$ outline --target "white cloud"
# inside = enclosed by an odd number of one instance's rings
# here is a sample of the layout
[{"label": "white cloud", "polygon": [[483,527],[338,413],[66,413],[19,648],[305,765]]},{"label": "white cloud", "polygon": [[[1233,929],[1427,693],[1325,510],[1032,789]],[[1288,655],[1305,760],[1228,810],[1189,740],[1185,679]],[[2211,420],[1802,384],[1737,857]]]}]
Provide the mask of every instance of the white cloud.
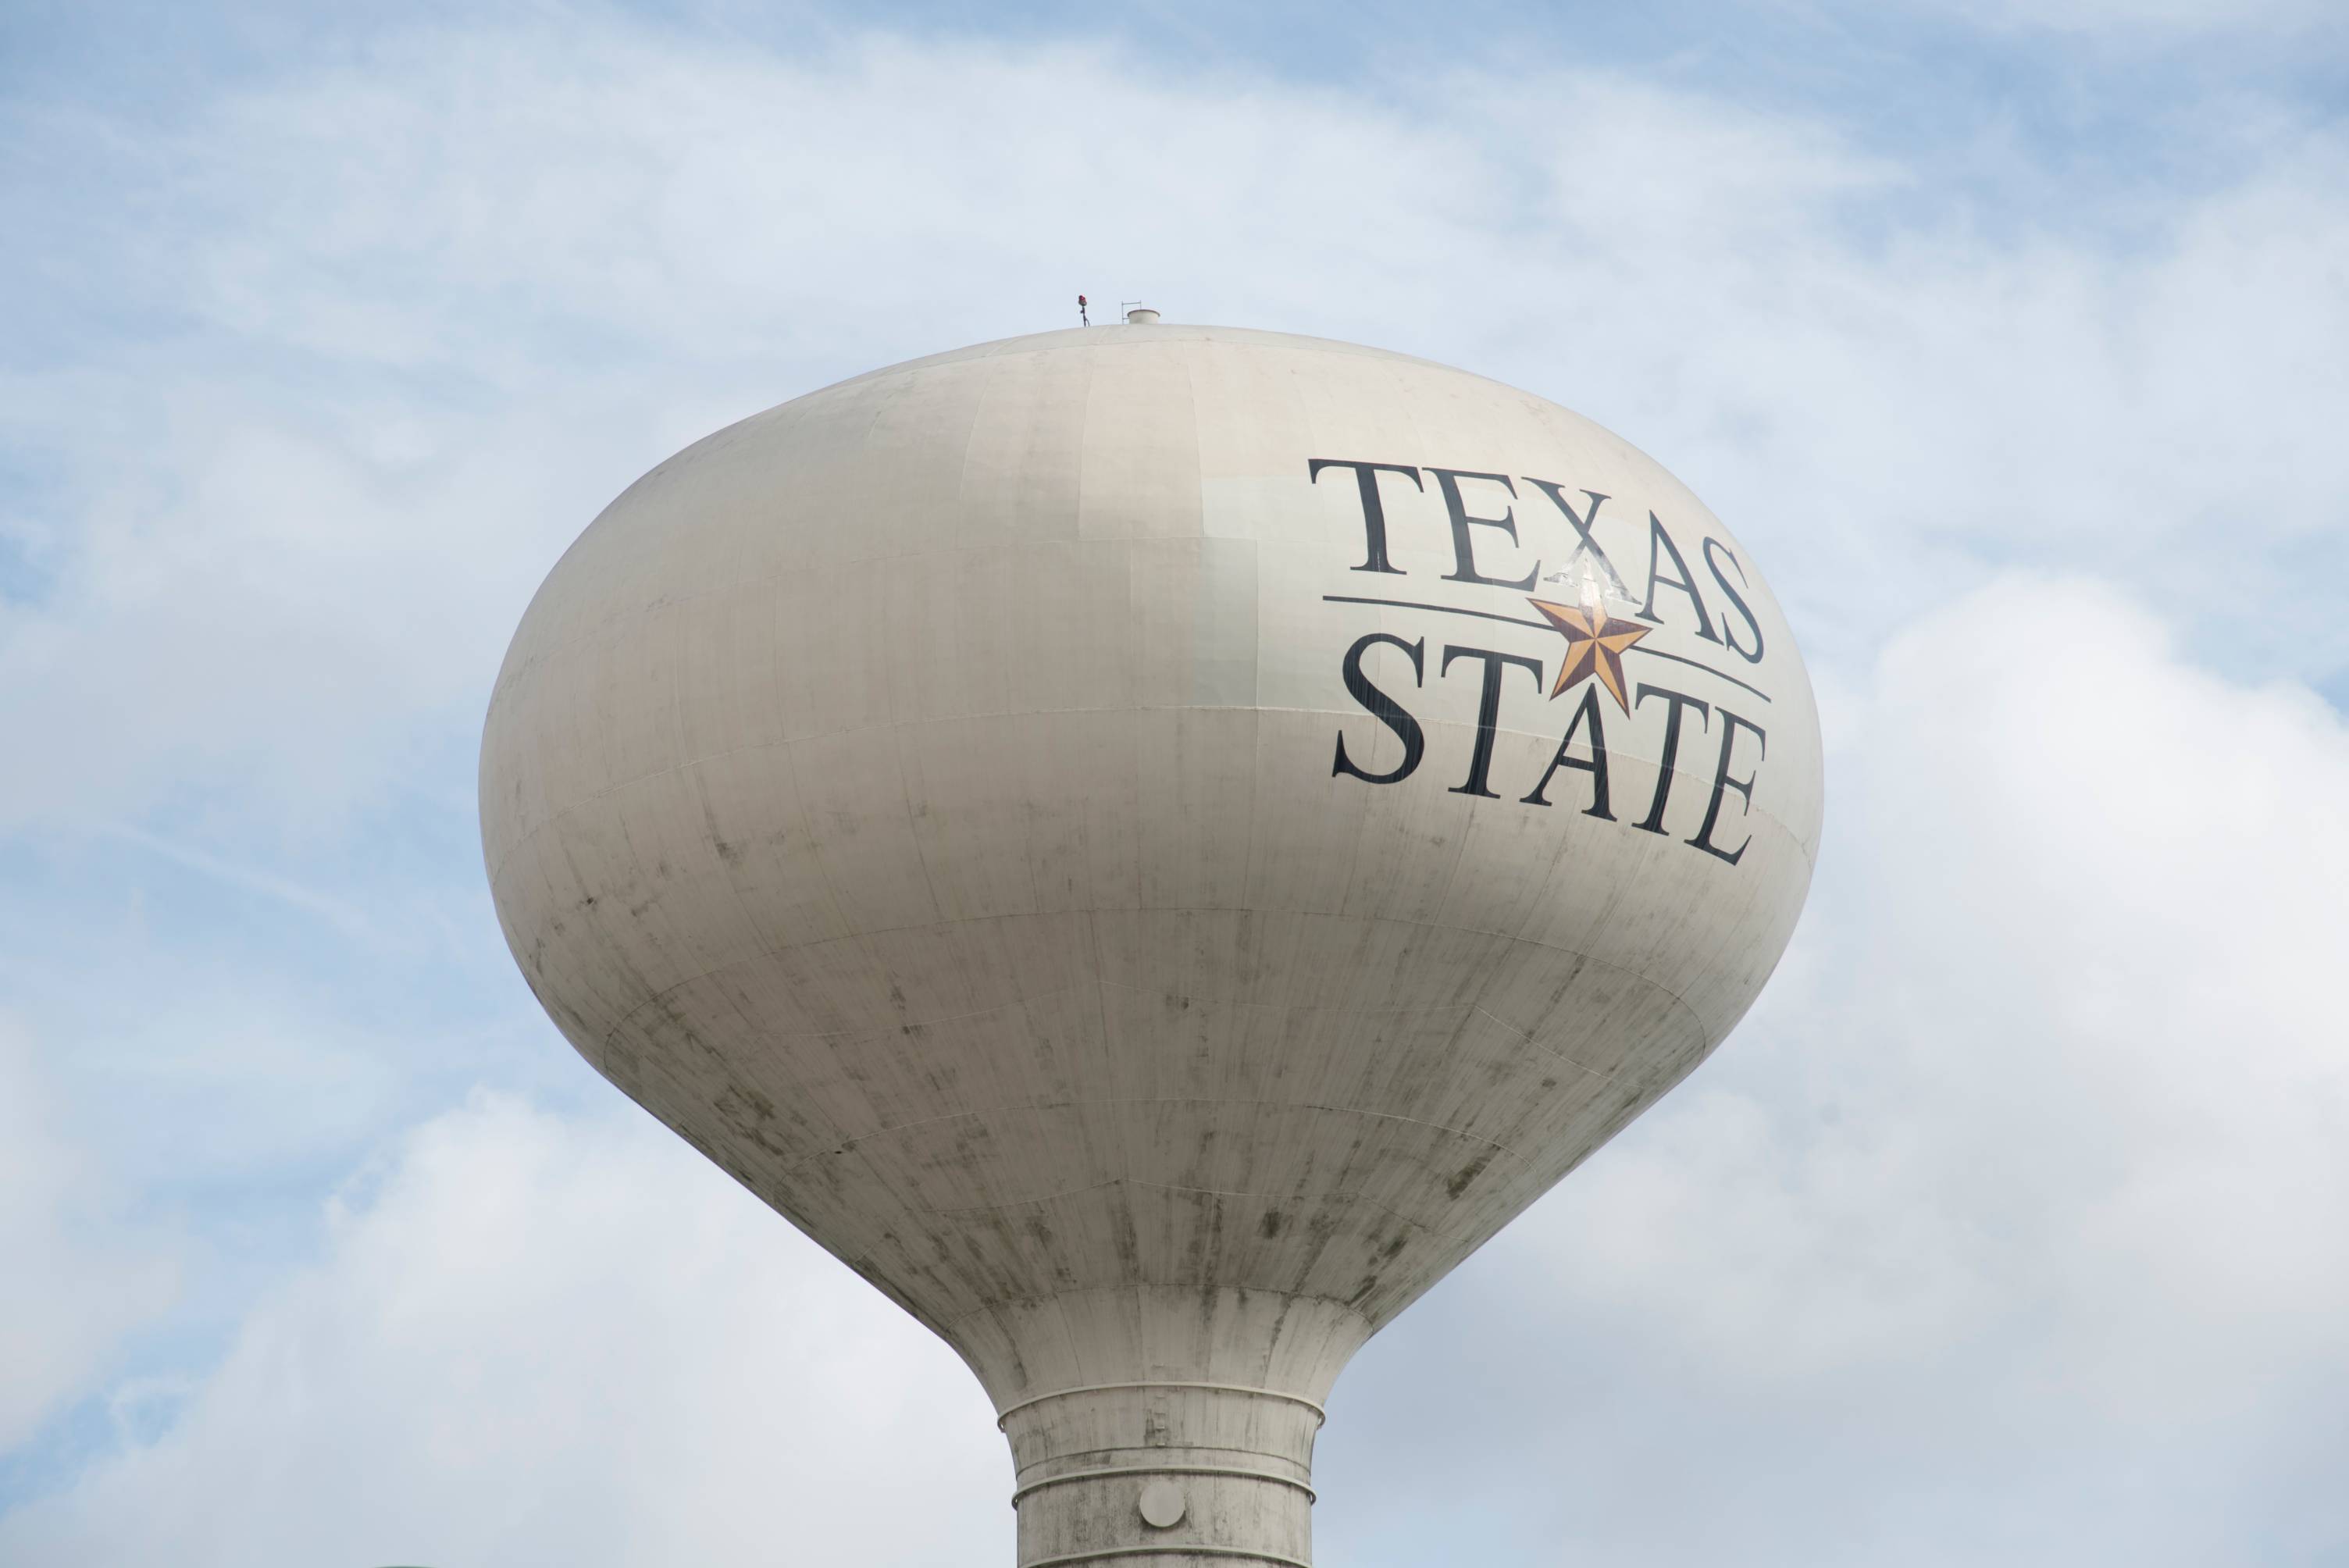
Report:
[{"label": "white cloud", "polygon": [[107,1372],[123,1337],[169,1305],[176,1270],[157,1242],[126,1224],[79,1149],[57,1124],[58,1111],[35,1064],[32,1042],[14,1019],[0,1015],[0,1447],[3,1454],[23,1443],[41,1423]]},{"label": "white cloud", "polygon": [[1009,1461],[985,1396],[944,1346],[648,1120],[564,1120],[490,1096],[421,1127],[333,1206],[325,1257],[278,1282],[161,1439],[117,1452],[69,1491],[0,1521],[0,1560],[60,1568],[80,1563],[551,1563],[668,1565],[689,1563],[944,1564],[1009,1558]]}]

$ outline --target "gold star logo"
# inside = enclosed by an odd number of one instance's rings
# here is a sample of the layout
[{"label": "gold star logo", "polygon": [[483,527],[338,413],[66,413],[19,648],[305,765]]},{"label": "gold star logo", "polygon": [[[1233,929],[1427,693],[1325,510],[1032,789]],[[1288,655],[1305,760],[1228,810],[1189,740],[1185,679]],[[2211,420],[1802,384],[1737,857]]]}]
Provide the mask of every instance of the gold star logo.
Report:
[{"label": "gold star logo", "polygon": [[1553,699],[1595,674],[1625,712],[1630,710],[1620,655],[1652,629],[1645,624],[1613,618],[1599,605],[1568,606],[1534,599],[1528,601],[1568,641],[1568,650],[1549,696]]}]

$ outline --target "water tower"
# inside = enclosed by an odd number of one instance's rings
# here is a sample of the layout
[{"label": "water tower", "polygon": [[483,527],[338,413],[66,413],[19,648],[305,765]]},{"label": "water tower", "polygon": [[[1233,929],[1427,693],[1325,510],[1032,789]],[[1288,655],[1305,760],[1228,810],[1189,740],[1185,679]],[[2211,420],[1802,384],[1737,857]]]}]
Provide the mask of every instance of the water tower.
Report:
[{"label": "water tower", "polygon": [[1545,399],[1440,365],[1333,341],[1138,320],[986,344],[868,374],[747,418],[661,463],[611,504],[555,566],[522,623],[494,690],[480,776],[486,854],[503,931],[537,997],[593,1067],[951,1345],[992,1396],[1013,1451],[1021,1568],[1309,1563],[1310,1456],[1330,1383],[1367,1338],[1702,1061],[1750,1005],[1789,940],[1811,876],[1822,800],[1817,714],[1791,633],[1752,557],[1686,488],[1623,440]]}]

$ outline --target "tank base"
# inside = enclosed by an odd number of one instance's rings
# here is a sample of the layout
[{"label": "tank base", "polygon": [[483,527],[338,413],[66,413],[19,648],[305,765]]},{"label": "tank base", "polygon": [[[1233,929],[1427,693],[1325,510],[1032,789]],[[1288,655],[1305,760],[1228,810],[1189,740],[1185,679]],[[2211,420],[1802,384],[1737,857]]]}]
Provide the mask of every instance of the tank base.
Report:
[{"label": "tank base", "polygon": [[1310,1568],[1311,1449],[1324,1414],[1315,1401],[1288,1391],[1226,1384],[1150,1382],[1100,1385],[1046,1393],[1006,1408],[1000,1421],[1015,1454],[1019,1568],[1195,1568],[1204,1561]]}]

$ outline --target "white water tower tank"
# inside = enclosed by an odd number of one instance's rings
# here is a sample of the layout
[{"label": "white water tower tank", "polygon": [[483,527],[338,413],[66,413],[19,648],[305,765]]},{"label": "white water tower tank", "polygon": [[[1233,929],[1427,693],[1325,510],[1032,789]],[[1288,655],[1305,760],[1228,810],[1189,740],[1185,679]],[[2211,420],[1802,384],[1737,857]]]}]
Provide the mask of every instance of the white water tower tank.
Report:
[{"label": "white water tower tank", "polygon": [[1011,1444],[1024,1568],[1309,1563],[1311,1449],[1330,1383],[1366,1339],[1704,1059],[1754,1000],[1795,925],[1819,837],[1821,742],[1803,663],[1755,561],[1684,486],[1623,440],[1541,397],[1443,366],[1350,345],[1255,331],[1164,325],[993,342],[864,375],[741,421],[663,462],[613,502],[556,565],[524,617],[494,690],[480,775],[486,855],[502,928],[537,997],[595,1068],[957,1349],[993,1398]]}]

